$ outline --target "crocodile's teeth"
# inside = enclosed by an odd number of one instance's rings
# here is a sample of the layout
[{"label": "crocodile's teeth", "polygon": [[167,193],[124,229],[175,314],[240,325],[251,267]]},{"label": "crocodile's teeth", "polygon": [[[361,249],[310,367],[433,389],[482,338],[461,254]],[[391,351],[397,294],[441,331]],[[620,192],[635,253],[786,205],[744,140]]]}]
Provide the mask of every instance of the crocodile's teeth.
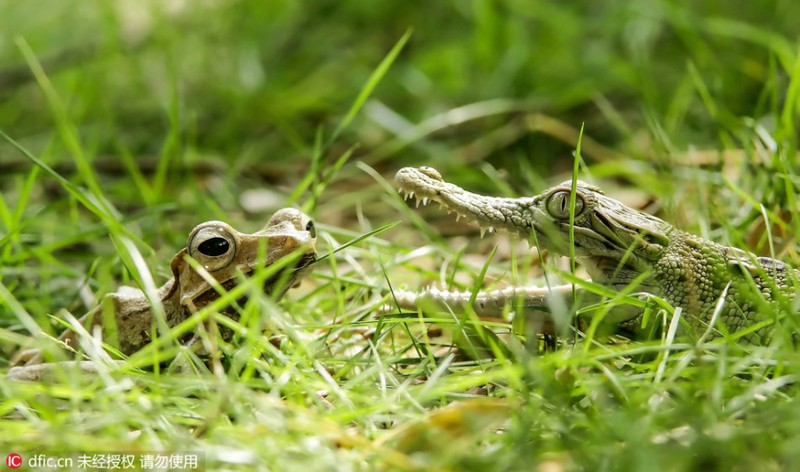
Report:
[{"label": "crocodile's teeth", "polygon": [[456,214],[456,222],[458,222],[463,216],[461,214],[457,213]]},{"label": "crocodile's teeth", "polygon": [[483,238],[487,232],[491,234],[491,233],[495,233],[498,231],[493,227],[490,226],[486,227],[480,227],[481,238]]},{"label": "crocodile's teeth", "polygon": [[427,205],[429,201],[428,197],[424,197],[422,200],[422,205],[425,206]]},{"label": "crocodile's teeth", "polygon": [[416,208],[419,208],[421,201],[419,198],[416,198],[415,201]]}]

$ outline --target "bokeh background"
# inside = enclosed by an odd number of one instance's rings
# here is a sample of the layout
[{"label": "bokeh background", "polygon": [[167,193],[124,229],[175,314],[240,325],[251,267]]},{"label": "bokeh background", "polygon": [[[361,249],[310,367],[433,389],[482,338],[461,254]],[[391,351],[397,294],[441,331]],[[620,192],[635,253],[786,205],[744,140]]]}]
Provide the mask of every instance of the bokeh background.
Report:
[{"label": "bokeh background", "polygon": [[[74,157],[59,133],[53,111],[31,71],[31,58],[39,62],[71,121],[87,158],[100,175],[112,200],[125,209],[197,198],[187,187],[219,179],[217,187],[208,182],[207,197],[227,207],[243,189],[292,184],[309,169],[317,138],[325,145],[321,163],[331,163],[355,145],[350,162],[362,160],[387,175],[401,165],[434,164],[479,186],[482,163],[504,171],[514,188],[525,189],[569,171],[579,129],[585,124],[584,160],[597,171],[646,181],[663,177],[659,172],[679,162],[691,150],[749,149],[755,127],[763,126],[780,142],[796,143],[796,130],[776,121],[783,113],[796,114],[796,94],[787,90],[797,63],[797,5],[789,0],[742,2],[641,0],[633,1],[450,1],[434,2],[210,1],[4,2],[0,6],[0,127],[66,176],[74,175]],[[332,140],[333,134],[382,60],[408,31],[412,36],[351,123]],[[4,143],[0,155],[4,190],[9,190],[9,176],[26,172],[30,165]],[[151,192],[135,192],[127,182],[134,173],[157,183]],[[360,173],[348,165],[338,180]]]}]

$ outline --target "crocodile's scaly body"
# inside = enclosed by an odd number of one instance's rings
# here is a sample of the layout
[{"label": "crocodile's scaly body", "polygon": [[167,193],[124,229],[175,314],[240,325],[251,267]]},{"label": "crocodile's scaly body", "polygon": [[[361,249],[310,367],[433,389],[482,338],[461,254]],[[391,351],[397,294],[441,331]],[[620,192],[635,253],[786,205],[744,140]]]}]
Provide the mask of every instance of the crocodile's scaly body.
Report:
[{"label": "crocodile's scaly body", "polygon": [[[438,171],[429,167],[400,169],[394,181],[400,191],[423,202],[434,201],[486,230],[501,229],[527,240],[541,249],[563,256],[570,255],[570,219],[573,218],[574,252],[596,283],[618,290],[631,289],[661,297],[676,307],[681,307],[685,318],[696,332],[706,330],[714,312],[718,313],[715,329],[732,333],[747,329],[743,337],[748,342],[759,343],[768,341],[778,314],[798,311],[794,300],[800,272],[777,260],[757,256],[742,250],[724,246],[677,229],[659,218],[631,208],[606,196],[597,187],[578,181],[574,190],[574,210],[571,204],[572,182],[568,181],[547,190],[538,196],[522,198],[500,198],[481,196],[444,181]],[[550,307],[552,290],[563,294],[569,286],[561,286],[550,290],[523,288],[477,294],[474,310],[480,314],[514,299],[521,299],[526,307]],[[402,306],[410,307],[424,301],[432,301],[461,306],[471,295],[433,290],[420,295],[402,291],[397,298]],[[627,321],[642,312],[621,310],[615,321]]]}]

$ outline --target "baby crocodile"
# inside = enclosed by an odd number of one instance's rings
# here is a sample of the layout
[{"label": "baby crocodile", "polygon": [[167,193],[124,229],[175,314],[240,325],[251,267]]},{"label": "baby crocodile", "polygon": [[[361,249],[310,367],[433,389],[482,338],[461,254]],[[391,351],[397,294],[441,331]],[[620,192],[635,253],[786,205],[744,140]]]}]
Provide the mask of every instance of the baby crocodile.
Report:
[{"label": "baby crocodile", "polygon": [[[795,299],[800,272],[780,261],[716,243],[677,229],[661,219],[629,207],[607,196],[596,186],[577,180],[574,190],[574,210],[571,205],[572,181],[561,183],[534,197],[500,198],[477,195],[445,181],[437,170],[429,167],[399,169],[395,177],[395,185],[407,197],[415,197],[424,204],[433,201],[480,227],[482,231],[500,229],[527,240],[539,248],[563,256],[570,255],[570,218],[573,213],[574,256],[582,263],[594,282],[617,291],[628,289],[663,298],[675,307],[681,307],[683,315],[695,333],[704,331],[713,320],[722,321],[713,327],[731,333],[744,330],[740,337],[751,343],[769,343],[774,322],[781,313],[797,313]],[[478,316],[501,309],[504,304],[518,299],[526,309],[539,307],[544,312],[551,312],[570,298],[572,287],[566,285],[552,288],[515,288],[472,294],[431,290],[419,294],[401,291],[395,294],[401,307],[412,308],[432,302],[462,309],[470,299]],[[612,311],[612,321],[631,324],[643,311],[635,308]]]}]

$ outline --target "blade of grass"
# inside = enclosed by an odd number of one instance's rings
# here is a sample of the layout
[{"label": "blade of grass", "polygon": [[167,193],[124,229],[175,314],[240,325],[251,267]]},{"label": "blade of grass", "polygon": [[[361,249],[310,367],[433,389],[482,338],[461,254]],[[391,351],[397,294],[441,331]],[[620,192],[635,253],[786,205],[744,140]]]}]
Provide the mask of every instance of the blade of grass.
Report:
[{"label": "blade of grass", "polygon": [[85,154],[78,134],[61,99],[29,45],[22,37],[16,37],[15,42],[25,58],[46,98],[55,119],[61,138],[72,156],[78,171],[88,187],[90,194],[94,197],[96,206],[102,210],[103,215],[119,218],[118,214],[111,204],[105,199],[99,183]]},{"label": "blade of grass", "polygon": [[404,35],[398,41],[370,76],[354,102],[351,106],[344,118],[332,134],[329,143],[335,142],[341,132],[348,127],[366,101],[383,78],[402,50],[412,34],[413,29],[408,29]]},{"label": "blade of grass", "polygon": [[[398,41],[370,76],[345,116],[334,131],[329,139],[323,145],[322,128],[318,129],[315,139],[314,150],[312,154],[311,167],[305,177],[297,186],[288,199],[289,203],[297,201],[302,193],[306,191],[311,185],[320,183],[319,170],[319,164],[322,160],[325,153],[336,140],[344,129],[348,127],[387,72],[400,53],[412,34],[412,30],[410,28]],[[329,171],[324,180],[329,181],[351,156],[356,147],[352,147],[343,154]],[[317,193],[313,193],[311,204],[304,205],[304,210],[309,211],[316,207]]]},{"label": "blade of grass", "polygon": [[358,243],[359,242],[381,233],[401,223],[399,220],[395,222],[389,223],[355,238],[338,247],[332,251],[321,256],[316,259],[316,262],[319,262],[346,248]]}]

